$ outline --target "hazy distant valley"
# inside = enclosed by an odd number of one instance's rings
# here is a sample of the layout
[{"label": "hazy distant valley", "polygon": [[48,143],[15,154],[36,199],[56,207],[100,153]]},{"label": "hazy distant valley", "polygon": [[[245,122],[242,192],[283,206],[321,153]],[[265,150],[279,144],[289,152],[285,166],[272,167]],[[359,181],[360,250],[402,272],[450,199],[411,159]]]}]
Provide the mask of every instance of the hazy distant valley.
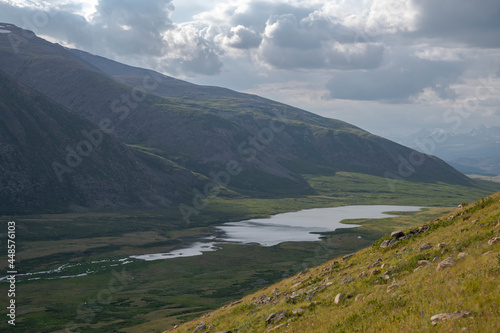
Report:
[{"label": "hazy distant valley", "polygon": [[[304,270],[368,247],[396,229],[411,229],[449,213],[460,203],[464,206],[500,190],[499,183],[466,177],[465,172],[487,176],[500,175],[498,127],[459,135],[450,135],[444,144],[425,149],[414,142],[431,137],[434,133],[422,133],[409,138],[396,138],[400,144],[368,132],[356,126],[261,97],[214,86],[197,85],[50,42],[12,24],[0,23],[0,213],[3,225],[15,220],[17,249],[17,330],[25,332],[160,332],[193,319]],[[9,301],[6,293],[0,294],[1,305]],[[4,321],[0,323],[1,330],[12,328]],[[7,275],[1,281],[7,286]]]},{"label": "hazy distant valley", "polygon": [[500,127],[493,127],[487,128],[485,126],[463,133],[446,132],[445,130],[422,130],[413,135],[405,137],[401,136],[392,137],[395,141],[423,152],[433,154],[441,158],[461,172],[467,174],[474,174],[493,177],[500,175]]}]

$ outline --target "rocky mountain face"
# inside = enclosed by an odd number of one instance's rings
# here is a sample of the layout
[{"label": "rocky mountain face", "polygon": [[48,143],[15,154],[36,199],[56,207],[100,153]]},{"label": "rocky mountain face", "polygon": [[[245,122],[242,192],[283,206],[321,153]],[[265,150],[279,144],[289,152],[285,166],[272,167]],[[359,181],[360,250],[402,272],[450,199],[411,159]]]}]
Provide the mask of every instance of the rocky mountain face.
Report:
[{"label": "rocky mountain face", "polygon": [[[28,87],[45,101],[44,107],[31,105],[23,112],[34,117],[32,109],[48,112],[53,109],[70,121],[72,125],[51,120],[36,133],[45,149],[58,154],[46,155],[45,168],[37,172],[27,167],[19,172],[26,174],[28,183],[34,182],[35,174],[53,178],[52,161],[68,153],[64,139],[44,142],[49,133],[65,130],[75,145],[86,138],[81,133],[84,128],[99,130],[113,145],[114,154],[91,155],[95,160],[89,168],[82,168],[63,174],[68,180],[62,186],[56,178],[49,193],[67,193],[54,199],[54,204],[65,206],[71,202],[86,207],[121,206],[127,202],[156,205],[173,205],[192,195],[193,185],[197,181],[207,184],[213,182],[231,190],[234,195],[269,196],[294,196],[314,193],[302,174],[333,174],[339,171],[350,171],[420,182],[445,182],[453,184],[469,184],[469,179],[437,158],[417,152],[341,121],[321,117],[315,114],[253,95],[243,94],[222,88],[199,86],[150,71],[125,65],[77,50],[71,50],[46,41],[12,25],[4,25],[5,33],[0,34],[0,70],[4,72],[1,80],[16,91],[15,85]],[[106,181],[115,191],[112,195],[92,183],[86,183],[90,176]],[[76,188],[88,188],[88,196],[70,195],[69,182]],[[16,99],[18,103],[28,103],[29,99],[26,93]],[[1,132],[2,138],[8,137],[7,129],[16,132],[7,124]],[[27,145],[21,156],[34,156]],[[2,190],[7,194],[15,188],[6,184]],[[15,107],[12,103],[4,106],[11,114]],[[6,123],[7,111],[2,110],[2,122]],[[135,171],[127,174],[128,167],[142,173],[141,177]],[[150,193],[138,198],[136,193]],[[19,160],[21,166],[28,162]],[[119,167],[122,173],[114,171]]]}]

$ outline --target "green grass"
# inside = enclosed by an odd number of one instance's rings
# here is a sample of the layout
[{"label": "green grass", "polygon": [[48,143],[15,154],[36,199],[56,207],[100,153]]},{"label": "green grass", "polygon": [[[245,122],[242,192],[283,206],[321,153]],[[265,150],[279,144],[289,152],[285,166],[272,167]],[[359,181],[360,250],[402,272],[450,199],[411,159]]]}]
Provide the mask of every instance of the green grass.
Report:
[{"label": "green grass", "polygon": [[[94,309],[88,304],[107,288],[113,275],[110,267],[99,268],[91,261],[122,258],[134,254],[166,252],[191,240],[195,237],[212,235],[215,231],[209,226],[226,222],[262,217],[278,213],[309,208],[359,204],[455,205],[464,201],[471,202],[488,193],[488,188],[464,190],[460,187],[443,184],[427,184],[401,183],[396,194],[384,187],[386,180],[382,178],[357,174],[340,173],[333,177],[308,176],[308,180],[318,195],[289,198],[268,199],[212,197],[207,207],[187,225],[177,209],[144,211],[75,213],[71,214],[20,216],[2,219],[15,220],[17,224],[18,268],[20,272],[30,272],[52,269],[69,262],[81,264],[67,273],[77,274],[89,269],[98,271],[88,276],[69,279],[27,281],[20,278],[16,300],[19,306],[18,327],[25,332],[49,332],[64,328],[69,323],[74,322],[83,331],[104,332],[121,330],[129,332],[160,331],[193,318],[237,299],[262,287],[254,284],[259,278],[273,283],[307,268],[312,268],[336,257],[369,247],[376,240],[395,229],[414,227],[449,211],[447,207],[404,213],[396,218],[387,218],[376,220],[350,220],[344,222],[360,224],[360,228],[345,228],[326,234],[321,242],[290,242],[271,247],[225,245],[223,249],[196,257],[148,262],[139,261],[123,266],[132,278],[125,289],[112,294],[111,302]],[[490,203],[486,200],[481,203],[469,206],[470,213]],[[0,295],[1,305],[7,302],[6,292]]]},{"label": "green grass", "polygon": [[459,185],[452,185],[445,183],[419,183],[407,181],[395,181],[381,177],[350,172],[339,172],[334,176],[305,175],[305,177],[314,189],[321,195],[343,202],[351,204],[388,204],[411,205],[434,206],[455,206],[464,201],[474,201],[479,199],[484,196],[500,190],[499,185],[495,183],[483,182],[478,182],[476,187],[471,187]]},{"label": "green grass", "polygon": [[[301,273],[243,298],[241,303],[232,307],[221,308],[181,326],[172,332],[191,332],[199,321],[204,321],[207,326],[213,324],[218,331],[230,330],[234,332],[266,332],[280,324],[287,323],[275,332],[456,332],[460,331],[477,332],[500,332],[500,291],[498,282],[500,278],[500,244],[489,245],[488,240],[500,233],[500,193],[490,197],[460,209],[428,222],[429,231],[399,243],[391,248],[383,249],[373,246],[358,252],[346,262],[339,258],[334,262],[329,262]],[[470,316],[438,323],[434,326],[430,320],[433,315],[461,310],[470,311]],[[419,260],[430,260],[439,256],[438,262],[450,256],[457,261],[454,267],[437,271],[437,262],[417,270]],[[285,310],[288,316],[285,320],[267,325],[265,321],[269,314]],[[254,299],[263,294],[273,298],[273,302],[262,305],[256,304]],[[370,273],[374,268],[389,272],[389,281]],[[347,296],[338,305],[333,301],[339,292]],[[419,251],[420,243],[431,243],[432,249]],[[371,266],[379,258],[387,267],[383,268]],[[296,302],[290,302],[289,296],[293,293],[301,295]],[[301,316],[292,316],[292,309],[304,309]],[[447,244],[445,250],[437,250],[435,245],[442,242]],[[343,280],[349,276],[354,278],[353,282],[344,285]],[[314,296],[307,301],[304,296],[315,290]],[[360,276],[363,271],[366,275]]]},{"label": "green grass", "polygon": [[[129,327],[138,327],[128,331],[140,331],[144,328],[156,328],[165,325],[164,318],[168,318],[168,326],[172,326],[228,303],[262,287],[254,283],[260,278],[272,283],[306,268],[316,266],[336,256],[346,254],[370,245],[372,240],[383,234],[391,227],[380,227],[388,222],[398,225],[427,220],[429,216],[435,216],[442,213],[440,209],[436,211],[413,212],[399,218],[380,221],[376,220],[354,221],[364,226],[356,229],[359,233],[352,233],[352,229],[342,229],[319,242],[291,242],[272,247],[225,245],[222,250],[195,257],[149,262],[139,261],[123,266],[131,277],[124,290],[112,294],[112,302],[108,304],[98,304],[98,309],[83,307],[86,301],[89,305],[102,290],[106,290],[113,276],[110,268],[101,269],[98,273],[81,278],[18,282],[17,304],[23,308],[23,314],[19,316],[18,327],[24,331],[48,332],[60,329],[69,322],[75,322],[84,331],[116,331]],[[81,260],[80,272],[92,267],[90,260],[118,257],[125,249],[118,246],[111,250],[83,252],[79,254],[63,253],[20,262],[19,267],[24,268],[31,264],[38,269],[53,267],[77,258]],[[191,229],[164,231],[163,237],[174,239],[209,233],[208,227]],[[133,250],[151,253],[149,248],[144,249],[139,243]],[[5,292],[0,297],[2,303],[7,301]],[[357,235],[363,235],[363,239],[358,239]]]}]

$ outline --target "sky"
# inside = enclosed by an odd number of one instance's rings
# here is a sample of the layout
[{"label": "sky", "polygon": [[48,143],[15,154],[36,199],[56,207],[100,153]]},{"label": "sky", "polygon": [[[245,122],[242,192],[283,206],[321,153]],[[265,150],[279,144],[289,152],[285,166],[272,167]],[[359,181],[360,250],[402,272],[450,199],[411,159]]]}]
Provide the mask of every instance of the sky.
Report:
[{"label": "sky", "polygon": [[182,0],[56,0],[52,1],[0,0],[0,22],[15,24],[51,41],[133,65],[153,69],[162,73],[199,84],[220,86],[265,97],[332,118],[346,121],[376,134],[388,137],[416,132],[422,128],[437,129],[453,132],[464,132],[480,126],[500,126],[500,0],[344,0],[328,1],[306,0]]}]

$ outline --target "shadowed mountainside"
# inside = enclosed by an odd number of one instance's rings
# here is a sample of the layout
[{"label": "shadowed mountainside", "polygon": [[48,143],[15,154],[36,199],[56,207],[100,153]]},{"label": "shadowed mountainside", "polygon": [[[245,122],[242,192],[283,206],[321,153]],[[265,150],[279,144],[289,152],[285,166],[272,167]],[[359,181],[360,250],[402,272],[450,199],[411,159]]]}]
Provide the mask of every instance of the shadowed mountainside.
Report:
[{"label": "shadowed mountainside", "polygon": [[[113,129],[111,135],[137,152],[151,159],[184,168],[207,178],[205,184],[212,178],[236,193],[258,197],[307,195],[315,192],[302,175],[311,174],[332,175],[339,171],[349,171],[419,182],[443,182],[451,184],[472,185],[469,179],[436,157],[421,154],[341,121],[325,118],[303,110],[252,95],[238,93],[224,88],[200,86],[168,77],[152,71],[128,66],[80,51],[67,49],[59,45],[48,42],[12,25],[5,25],[3,29],[11,32],[0,34],[0,69],[12,78],[44,95],[97,126]],[[164,177],[177,179],[174,192],[188,196],[193,188],[192,183],[172,174]],[[230,168],[235,176],[225,180],[215,177]],[[53,124],[46,130],[55,130],[62,125]],[[76,171],[70,177],[84,177]],[[170,193],[158,194],[170,198]]]},{"label": "shadowed mountainside", "polygon": [[97,130],[92,123],[73,114],[61,106],[29,88],[18,83],[0,71],[0,108],[1,112],[0,125],[0,211],[7,214],[58,211],[70,208],[78,210],[88,207],[98,208],[107,207],[121,208],[143,206],[171,206],[173,202],[181,200],[185,193],[178,190],[197,183],[198,178],[190,172],[164,160],[146,160],[112,136]]}]

